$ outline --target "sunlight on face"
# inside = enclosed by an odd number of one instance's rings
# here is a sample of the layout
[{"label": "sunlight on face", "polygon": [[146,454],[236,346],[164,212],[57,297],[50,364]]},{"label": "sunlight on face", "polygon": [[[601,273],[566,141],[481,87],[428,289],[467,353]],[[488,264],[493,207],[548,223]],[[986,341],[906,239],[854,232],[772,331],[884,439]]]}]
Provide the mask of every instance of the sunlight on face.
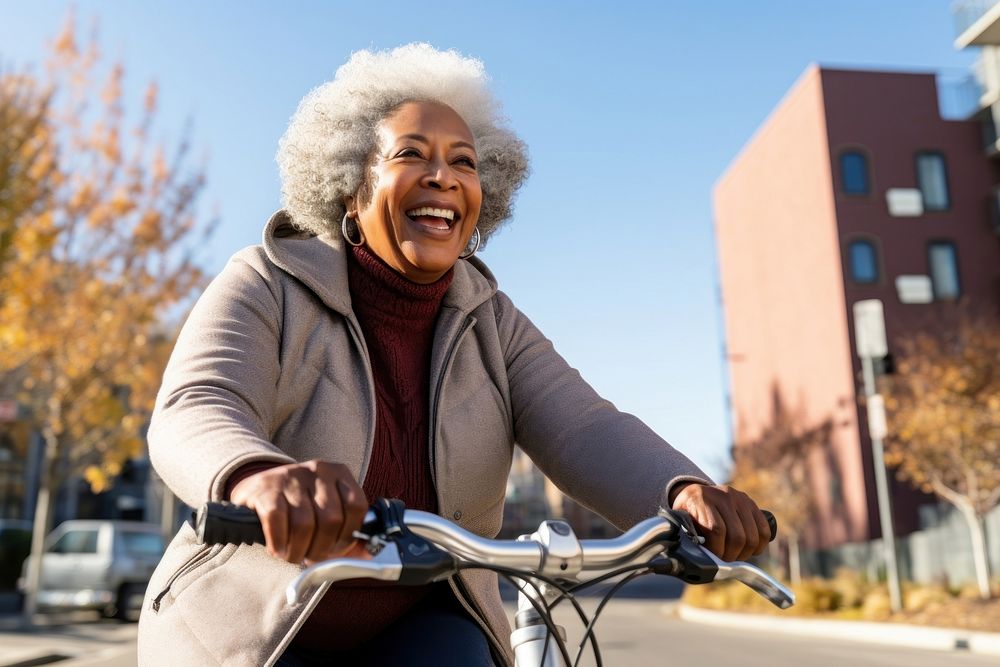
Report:
[{"label": "sunlight on face", "polygon": [[356,218],[369,249],[409,280],[420,283],[434,282],[451,268],[467,245],[477,224],[482,202],[482,193],[477,168],[478,158],[472,133],[462,118],[448,106],[438,102],[405,102],[381,122],[378,131],[379,144],[370,176],[374,184],[368,202],[355,202],[359,206],[350,212]]}]

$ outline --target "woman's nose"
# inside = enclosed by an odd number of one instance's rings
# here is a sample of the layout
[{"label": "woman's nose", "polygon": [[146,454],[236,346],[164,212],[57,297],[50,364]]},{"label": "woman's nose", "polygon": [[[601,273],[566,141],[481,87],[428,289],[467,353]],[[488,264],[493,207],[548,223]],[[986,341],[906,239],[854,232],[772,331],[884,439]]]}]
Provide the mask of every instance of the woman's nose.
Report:
[{"label": "woman's nose", "polygon": [[449,165],[443,161],[431,161],[425,179],[425,186],[434,189],[445,190],[458,188],[458,179]]}]

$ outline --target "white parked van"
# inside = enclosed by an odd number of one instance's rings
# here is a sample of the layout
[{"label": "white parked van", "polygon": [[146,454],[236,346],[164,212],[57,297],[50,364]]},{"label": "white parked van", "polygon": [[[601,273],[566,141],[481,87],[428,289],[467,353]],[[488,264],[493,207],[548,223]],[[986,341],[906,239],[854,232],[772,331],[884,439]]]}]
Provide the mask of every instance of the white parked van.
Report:
[{"label": "white parked van", "polygon": [[93,609],[122,619],[133,618],[140,609],[146,586],[151,575],[163,553],[165,547],[159,525],[125,521],[72,520],[64,522],[47,537],[43,556],[40,588],[37,598],[38,611],[54,610]]}]

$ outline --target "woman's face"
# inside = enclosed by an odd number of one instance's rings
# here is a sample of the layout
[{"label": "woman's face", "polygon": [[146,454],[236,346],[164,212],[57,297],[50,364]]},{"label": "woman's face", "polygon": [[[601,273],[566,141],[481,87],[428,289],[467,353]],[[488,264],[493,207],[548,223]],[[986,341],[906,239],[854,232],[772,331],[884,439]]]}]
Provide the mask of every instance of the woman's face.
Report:
[{"label": "woman's face", "polygon": [[371,171],[368,202],[351,197],[347,203],[349,214],[355,218],[371,251],[406,278],[419,283],[433,283],[452,267],[469,242],[480,214],[482,194],[477,168],[478,159],[472,134],[463,119],[447,105],[431,102],[406,102],[379,124],[378,141]]}]

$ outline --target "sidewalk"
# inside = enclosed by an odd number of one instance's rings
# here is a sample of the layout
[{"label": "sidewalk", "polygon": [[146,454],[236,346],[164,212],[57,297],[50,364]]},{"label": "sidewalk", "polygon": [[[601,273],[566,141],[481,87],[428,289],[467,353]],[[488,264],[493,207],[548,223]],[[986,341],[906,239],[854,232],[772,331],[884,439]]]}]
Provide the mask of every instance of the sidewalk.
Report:
[{"label": "sidewalk", "polygon": [[981,632],[959,629],[889,623],[809,619],[709,610],[682,604],[676,606],[676,614],[684,621],[702,624],[791,635],[859,642],[943,651],[965,651],[979,655],[1000,656],[1000,633]]},{"label": "sidewalk", "polygon": [[[52,619],[53,624],[26,630],[20,629],[21,618],[16,615],[2,614],[0,618],[0,667],[28,667],[47,664],[78,665],[101,665],[113,658],[125,659],[120,664],[135,664],[134,651],[137,624],[112,621],[99,621],[92,614],[85,617],[68,616]],[[132,653],[131,660],[126,657],[127,653]]]}]

